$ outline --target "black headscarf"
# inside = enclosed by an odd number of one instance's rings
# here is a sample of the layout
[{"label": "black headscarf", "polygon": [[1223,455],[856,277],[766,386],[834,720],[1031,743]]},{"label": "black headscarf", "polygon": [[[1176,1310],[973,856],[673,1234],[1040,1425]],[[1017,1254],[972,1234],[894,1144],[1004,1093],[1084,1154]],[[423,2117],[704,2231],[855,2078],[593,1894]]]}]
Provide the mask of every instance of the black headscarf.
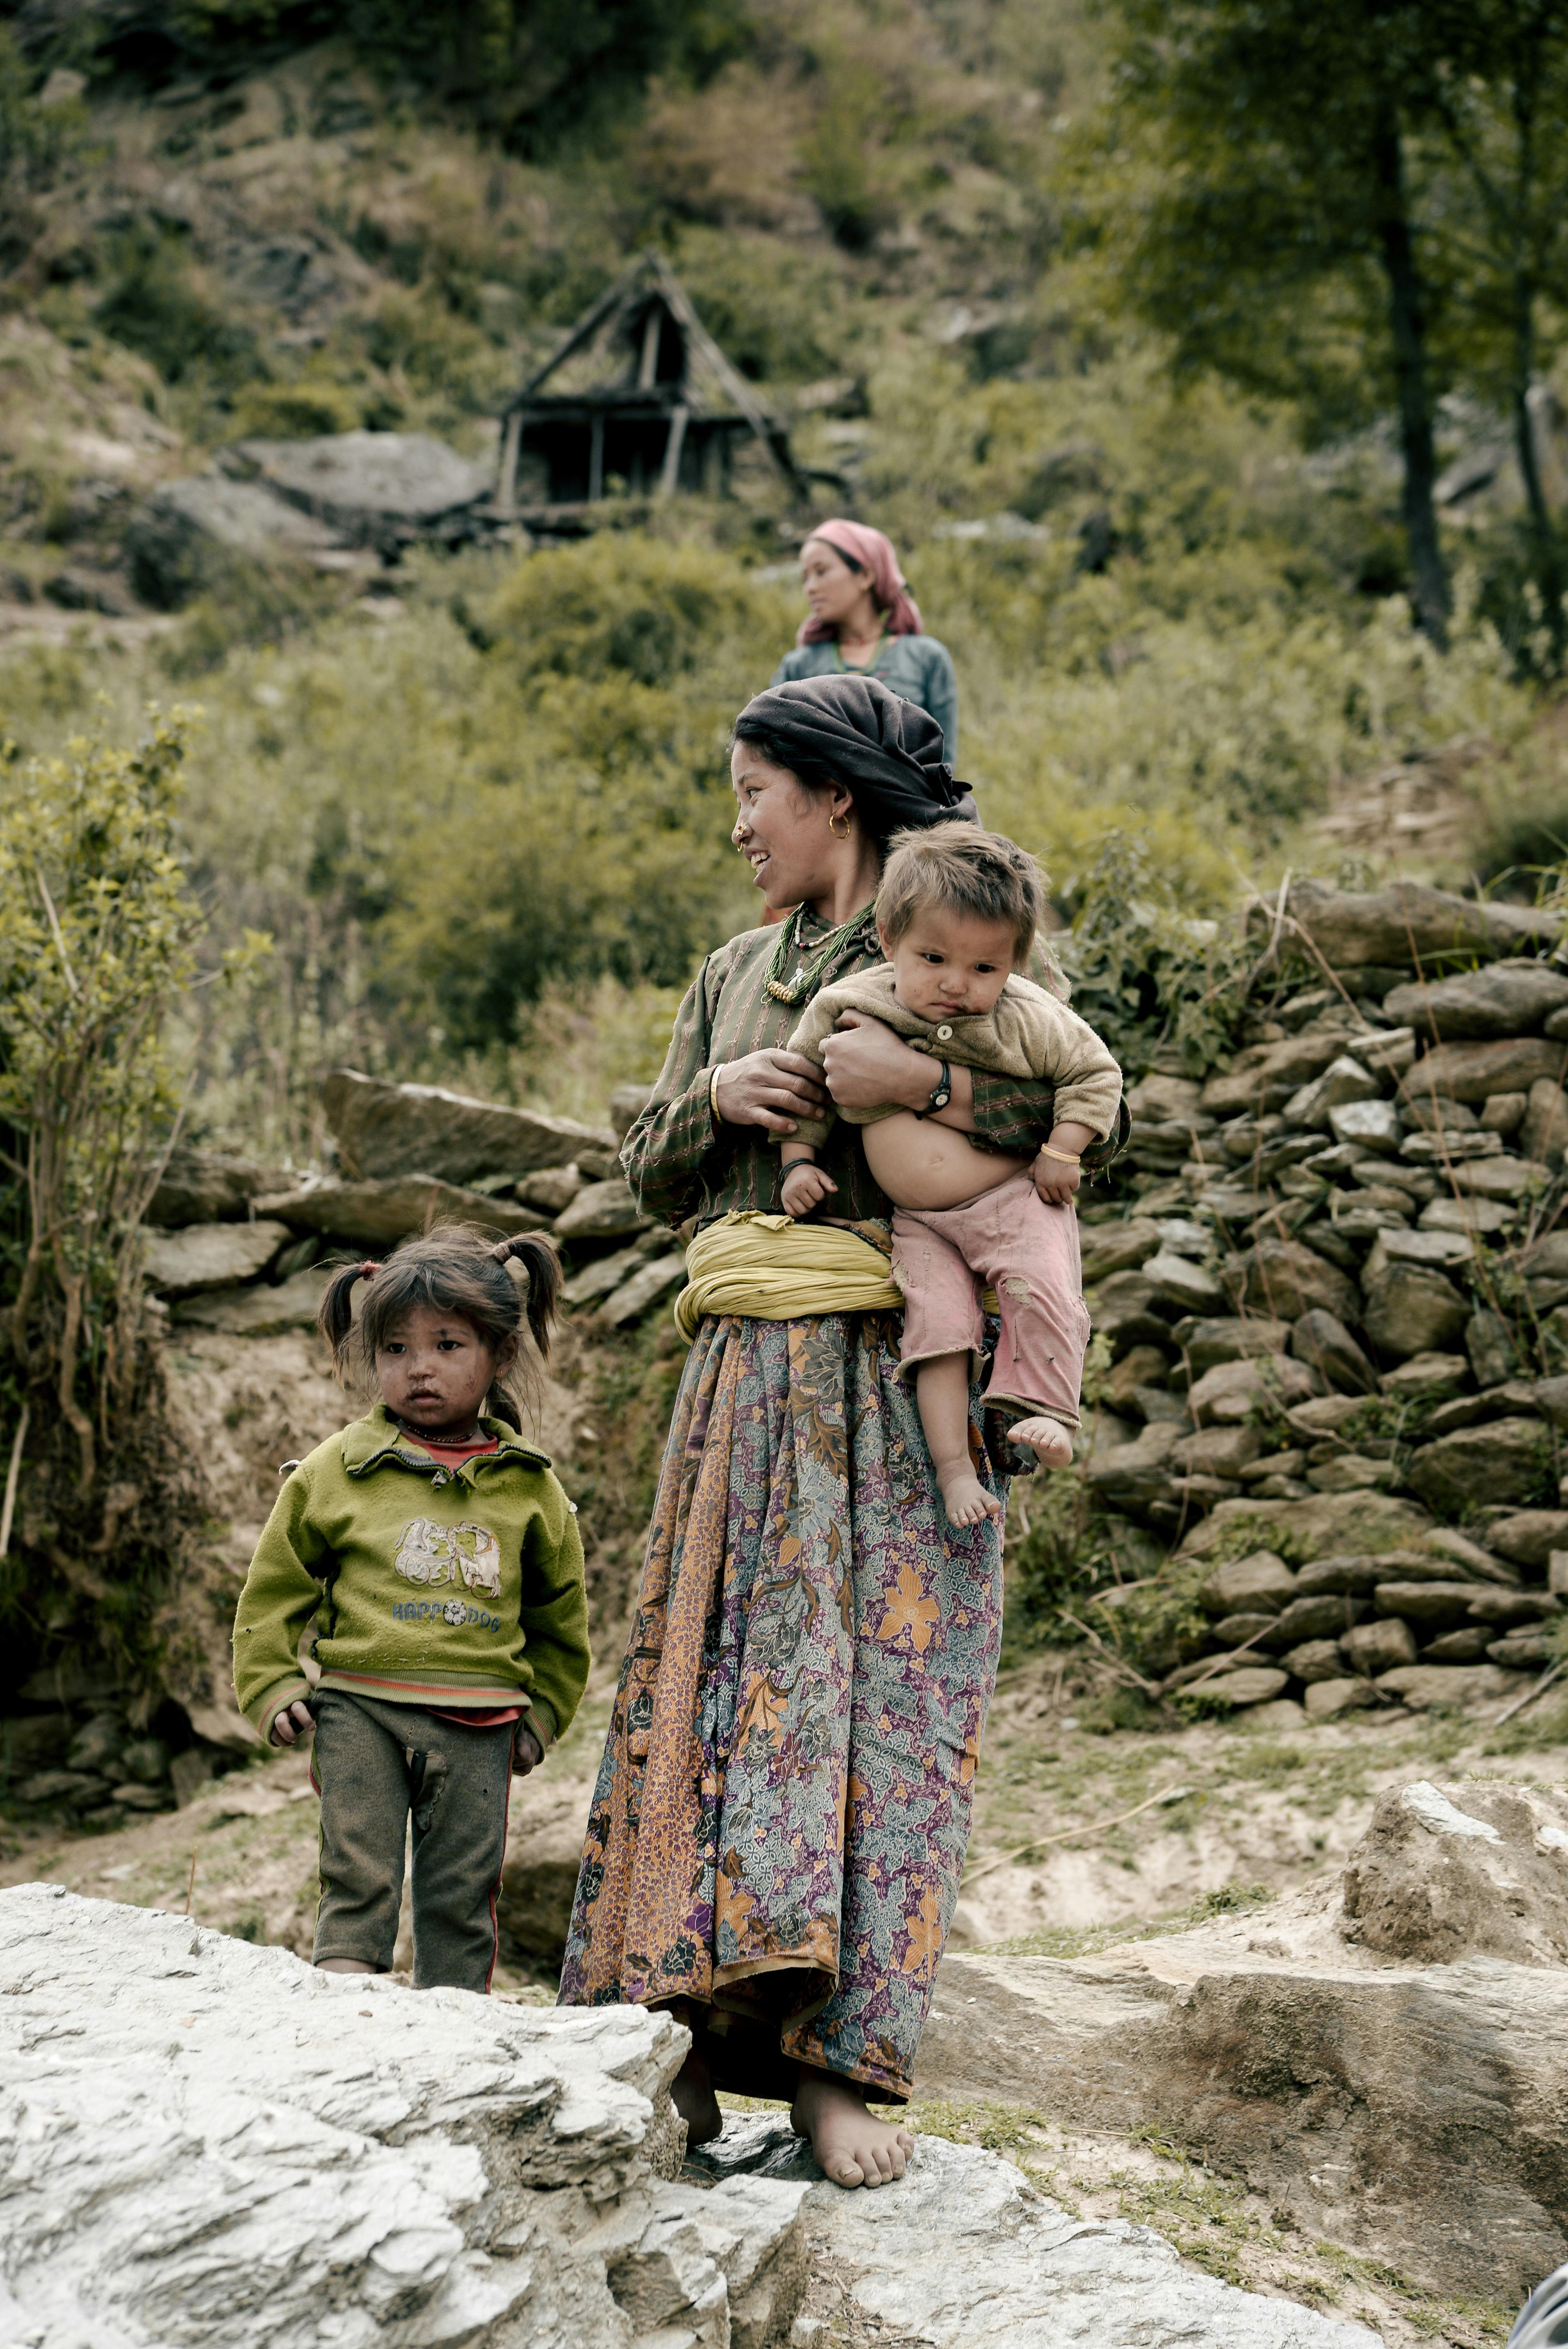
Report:
[{"label": "black headscarf", "polygon": [[873,676],[835,674],[786,682],[755,696],[736,719],[735,738],[750,741],[809,782],[835,779],[851,791],[859,814],[872,835],[883,843],[897,831],[956,819],[979,822],[976,804],[944,759],[944,734],[936,720],[917,705],[903,699]]}]

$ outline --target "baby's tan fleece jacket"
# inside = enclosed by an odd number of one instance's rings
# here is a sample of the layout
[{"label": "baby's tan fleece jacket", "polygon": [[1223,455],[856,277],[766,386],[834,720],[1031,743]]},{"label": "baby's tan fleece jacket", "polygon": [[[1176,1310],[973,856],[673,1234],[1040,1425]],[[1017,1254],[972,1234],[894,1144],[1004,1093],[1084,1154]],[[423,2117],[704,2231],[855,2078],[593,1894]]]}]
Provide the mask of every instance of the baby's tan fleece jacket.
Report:
[{"label": "baby's tan fleece jacket", "polygon": [[[1035,982],[1011,974],[991,1012],[932,1022],[908,1010],[895,997],[893,968],[884,963],[837,981],[818,992],[789,1040],[789,1048],[823,1066],[822,1045],[846,1010],[882,1020],[914,1048],[954,1064],[997,1074],[1049,1081],[1055,1084],[1054,1122],[1081,1123],[1102,1140],[1115,1130],[1122,1087],[1121,1071],[1099,1036],[1063,1003]],[[820,1148],[838,1112],[819,1120],[800,1119],[794,1141]],[[903,1104],[892,1103],[841,1112],[852,1123],[865,1125],[898,1112]]]}]

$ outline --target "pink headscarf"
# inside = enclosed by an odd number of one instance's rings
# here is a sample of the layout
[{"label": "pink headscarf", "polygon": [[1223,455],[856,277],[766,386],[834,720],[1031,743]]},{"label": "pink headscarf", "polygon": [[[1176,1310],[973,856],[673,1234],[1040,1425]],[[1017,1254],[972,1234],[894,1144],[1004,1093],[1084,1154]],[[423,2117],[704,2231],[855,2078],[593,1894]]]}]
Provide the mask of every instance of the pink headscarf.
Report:
[{"label": "pink headscarf", "polygon": [[[844,518],[831,518],[812,529],[808,537],[823,541],[869,575],[869,584],[875,602],[885,616],[885,632],[892,635],[923,634],[923,622],[917,606],[910,595],[891,541],[876,529]],[[802,645],[831,639],[836,632],[833,625],[809,616],[798,631],[797,643]]]}]

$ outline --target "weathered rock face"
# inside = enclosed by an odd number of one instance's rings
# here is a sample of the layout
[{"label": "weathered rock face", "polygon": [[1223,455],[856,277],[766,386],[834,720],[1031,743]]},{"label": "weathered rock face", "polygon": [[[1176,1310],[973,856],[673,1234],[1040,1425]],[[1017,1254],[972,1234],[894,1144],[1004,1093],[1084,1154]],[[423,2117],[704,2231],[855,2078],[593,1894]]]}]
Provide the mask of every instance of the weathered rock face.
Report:
[{"label": "weathered rock face", "polygon": [[322,1097],[345,1169],[355,1174],[384,1179],[418,1173],[459,1185],[494,1174],[521,1175],[547,1166],[565,1165],[593,1148],[614,1151],[617,1142],[613,1131],[476,1100],[435,1087],[389,1084],[347,1068],[331,1071],[322,1087]]},{"label": "weathered rock face", "polygon": [[813,2270],[870,2331],[937,2349],[995,2340],[1016,2349],[1376,2349],[1374,2336],[1278,2298],[1255,2296],[1183,2269],[1171,2246],[1135,2225],[1072,2218],[992,2154],[922,2137],[907,2178],[872,2196],[829,2187],[780,2116],[736,2122],[675,2181],[681,2138],[666,2095],[686,2036],[667,2016],[632,2007],[558,2012],[317,1972],[287,1952],[229,1940],[181,1917],[82,1899],[50,1884],[0,1893],[0,2142],[14,2149],[0,2260],[0,2338],[38,2349],[164,2349],[176,2341],[241,2349],[281,2331],[302,2349],[777,2349],[809,2333],[794,2323]]},{"label": "weathered rock face", "polygon": [[1421,1448],[1412,1462],[1408,1480],[1421,1500],[1438,1514],[1457,1516],[1476,1504],[1529,1505],[1544,1497],[1556,1489],[1555,1446],[1551,1431],[1539,1418],[1506,1417],[1444,1435]]},{"label": "weathered rock face", "polygon": [[1291,1330],[1288,1323],[1264,1318],[1225,1316],[1196,1319],[1178,1325],[1172,1335],[1183,1345],[1195,1380],[1218,1364],[1267,1355],[1284,1356],[1289,1350]]},{"label": "weathered rock face", "polygon": [[286,1187],[282,1174],[232,1154],[179,1147],[170,1154],[147,1212],[145,1222],[158,1227],[177,1227],[193,1224],[244,1220],[251,1201],[267,1192]]},{"label": "weathered rock face", "polygon": [[1507,1040],[1440,1044],[1418,1062],[1406,1080],[1407,1090],[1451,1098],[1458,1102],[1480,1104],[1491,1095],[1518,1091],[1526,1092],[1542,1079],[1560,1084],[1568,1062],[1568,1044],[1525,1036]]},{"label": "weathered rock face", "polygon": [[624,2349],[658,2328],[703,2349],[765,2349],[786,2339],[805,2283],[804,2183],[749,2178],[706,2189],[666,2182],[681,2142],[666,2095],[686,2039],[667,2016],[629,2007],[564,2013],[317,1972],[287,1952],[232,1940],[170,1915],[78,1899],[50,1884],[0,1893],[0,2103],[5,2144],[28,2151],[9,2177],[0,2281],[0,2339],[54,2349],[86,2341],[146,2349],[186,2340],[240,2349],[280,2329],[302,2349],[362,2349],[393,2339],[426,2349],[515,2349],[525,2341],[578,2349]]},{"label": "weathered rock face", "polygon": [[148,1280],[160,1294],[175,1299],[249,1281],[260,1275],[292,1237],[287,1224],[263,1216],[252,1223],[196,1225],[175,1230],[147,1232],[143,1241],[143,1260]]},{"label": "weathered rock face", "polygon": [[[1312,882],[1295,882],[1286,906],[1332,968],[1350,971],[1367,967],[1409,968],[1414,955],[1428,968],[1446,956],[1491,958],[1518,951],[1529,941],[1552,942],[1559,927],[1550,916],[1512,905],[1469,900],[1414,883],[1398,883],[1374,893],[1338,892]],[[1259,906],[1253,918],[1264,928],[1270,926],[1274,908]]]},{"label": "weathered rock face", "polygon": [[1319,1393],[1325,1381],[1310,1365],[1283,1355],[1251,1358],[1219,1363],[1195,1380],[1189,1392],[1189,1409],[1197,1426],[1242,1423],[1257,1414],[1260,1409],[1285,1410]]},{"label": "weathered rock face", "polygon": [[567,1241],[624,1237],[646,1228],[652,1220],[643,1213],[624,1179],[613,1179],[586,1185],[577,1193],[553,1226],[557,1237]]},{"label": "weathered rock face", "polygon": [[1363,1840],[1351,1856],[1343,1877],[1346,1939],[1400,1961],[1418,1964],[1448,1962],[1468,1951],[1528,1965],[1568,1966],[1568,1796],[1558,1791],[1498,1784],[1438,1785],[1421,1780],[1381,1795]]},{"label": "weathered rock face", "polygon": [[1344,1272],[1301,1242],[1264,1240],[1241,1257],[1236,1268],[1239,1301],[1258,1312],[1293,1322],[1315,1309],[1322,1309],[1344,1321],[1359,1319],[1356,1288]]},{"label": "weathered rock face", "polygon": [[232,466],[248,468],[283,501],[317,518],[352,542],[389,553],[416,536],[461,534],[464,517],[490,493],[490,477],[431,435],[358,431],[291,440],[253,440],[240,443],[228,456]]},{"label": "weathered rock face", "polygon": [[161,610],[176,610],[219,578],[227,560],[236,555],[254,560],[284,553],[309,561],[344,547],[340,534],[258,483],[230,481],[218,474],[203,474],[164,484],[132,518],[124,540],[133,585],[142,600]]},{"label": "weathered rock face", "polygon": [[426,1176],[412,1175],[387,1181],[322,1182],[257,1203],[293,1230],[325,1234],[368,1244],[390,1246],[438,1224],[462,1220],[506,1236],[546,1228],[550,1219],[530,1208]]},{"label": "weathered rock face", "polygon": [[1279,1557],[1264,1549],[1221,1566],[1199,1589],[1199,1603],[1211,1617],[1222,1618],[1249,1610],[1274,1619],[1296,1597],[1297,1578]]},{"label": "weathered rock face", "polygon": [[321,1299],[331,1275],[329,1268],[310,1268],[274,1286],[263,1283],[248,1287],[221,1289],[191,1297],[176,1305],[172,1318],[177,1324],[236,1336],[261,1338],[315,1327]]},{"label": "weathered rock face", "polygon": [[1542,962],[1515,958],[1449,978],[1398,987],[1384,999],[1383,1009],[1389,1019],[1411,1024],[1427,1038],[1441,1040],[1517,1037],[1539,1031],[1552,1013],[1568,1006],[1568,978]]},{"label": "weathered rock face", "polygon": [[[806,2198],[805,2222],[858,2337],[921,2349],[1064,2349],[1081,2343],[1089,2349],[1377,2349],[1377,2335],[1285,2301],[1247,2293],[1182,2268],[1173,2249],[1152,2232],[1122,2220],[1078,2220],[1037,2191],[1018,2169],[971,2147],[921,2136],[911,2169],[897,2186],[848,2196],[819,2182]],[[718,2146],[703,2149],[696,2160],[725,2182],[799,2176],[801,2153],[779,2118],[763,2116],[729,2126]],[[830,2338],[826,2323],[812,2342]]]},{"label": "weathered rock face", "polygon": [[1114,1273],[1140,1268],[1161,1247],[1159,1226],[1149,1218],[1134,1216],[1126,1222],[1084,1231],[1082,1241],[1082,1268],[1085,1284],[1092,1284]]},{"label": "weathered rock face", "polygon": [[1315,1558],[1402,1547],[1424,1531],[1430,1521],[1417,1506],[1383,1493],[1364,1492],[1317,1495],[1296,1501],[1224,1500],[1183,1538],[1180,1554],[1183,1559],[1202,1559],[1222,1549],[1233,1549],[1243,1533],[1260,1547],[1277,1547],[1288,1556]]},{"label": "weathered rock face", "polygon": [[[1568,2253],[1568,2182],[1558,2117],[1567,2084],[1568,1797],[1469,1785],[1398,1789],[1385,1795],[1347,1877],[1345,1906],[1336,1885],[1286,1896],[1266,1913],[1070,1961],[949,1952],[944,1959],[916,2080],[918,2094],[1008,2096],[1068,2124],[1126,2133],[1151,2126],[1168,2129],[1288,2209],[1303,2229],[1388,2261],[1443,2291],[1518,2298]],[[1306,1690],[1308,1714],[1324,1719],[1371,1695],[1362,1683],[1318,1682]]]},{"label": "weathered rock face", "polygon": [[1442,1271],[1428,1266],[1389,1258],[1386,1254],[1375,1268],[1369,1266],[1365,1279],[1366,1300],[1362,1317],[1368,1336],[1379,1353],[1395,1361],[1445,1349],[1461,1337],[1470,1315],[1467,1302]]}]

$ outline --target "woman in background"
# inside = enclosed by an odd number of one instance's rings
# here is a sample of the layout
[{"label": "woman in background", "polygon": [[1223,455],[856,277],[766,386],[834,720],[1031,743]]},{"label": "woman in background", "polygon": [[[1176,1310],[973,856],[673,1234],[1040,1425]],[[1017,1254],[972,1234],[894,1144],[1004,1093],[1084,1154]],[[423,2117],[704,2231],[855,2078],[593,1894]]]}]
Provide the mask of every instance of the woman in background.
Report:
[{"label": "woman in background", "polygon": [[772,685],[848,671],[874,676],[903,698],[926,710],[942,729],[945,762],[954,767],[957,756],[957,689],[952,659],[944,645],[923,633],[920,612],[909,592],[891,541],[877,529],[836,517],[821,523],[803,544],[800,558],[802,582],[810,610],[798,635],[797,647],[783,657],[771,681]]}]

